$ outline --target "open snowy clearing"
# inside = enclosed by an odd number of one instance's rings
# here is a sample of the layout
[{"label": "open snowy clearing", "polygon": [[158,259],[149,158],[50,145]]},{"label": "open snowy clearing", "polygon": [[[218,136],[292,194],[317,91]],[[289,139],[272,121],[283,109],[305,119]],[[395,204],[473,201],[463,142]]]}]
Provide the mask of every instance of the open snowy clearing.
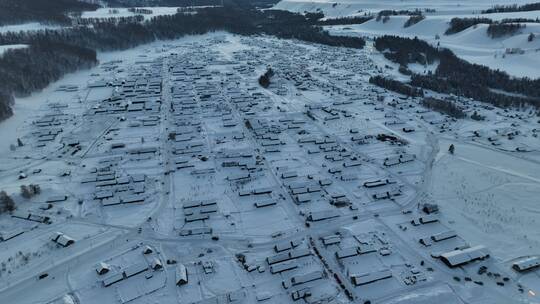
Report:
[{"label": "open snowy clearing", "polygon": [[42,24],[37,22],[31,22],[29,23],[20,24],[12,25],[6,25],[0,26],[0,33],[15,32],[20,32],[35,31],[49,29],[58,29],[62,27],[60,26]]},{"label": "open snowy clearing", "polygon": [[[452,14],[456,15],[463,14],[468,14],[490,8],[495,5],[508,5],[508,0],[479,0],[467,1],[459,0],[455,1],[451,0],[434,0],[430,1],[414,0],[404,0],[400,1],[390,0],[340,0],[336,1],[326,0],[283,0],[273,7],[277,9],[288,10],[300,13],[322,11],[328,17],[338,17],[360,15],[367,13],[377,13],[382,10],[399,10],[432,9],[436,10],[435,14]],[[513,0],[511,4],[526,4],[532,2],[528,0]]]},{"label": "open snowy clearing", "polygon": [[[294,11],[299,13],[320,11],[324,13],[326,19],[338,17],[372,14],[382,10],[392,9],[397,10],[434,9],[436,12],[423,12],[426,18],[416,24],[405,28],[404,25],[409,16],[390,16],[389,20],[385,21],[373,19],[362,24],[337,26],[326,26],[327,30],[336,35],[365,36],[395,35],[413,38],[417,37],[430,43],[451,49],[458,56],[468,61],[504,71],[514,76],[536,78],[540,78],[540,39],[528,42],[529,33],[540,35],[540,25],[536,23],[523,23],[527,26],[515,35],[493,39],[486,34],[487,25],[474,26],[459,33],[451,35],[444,35],[452,18],[473,18],[482,17],[498,21],[511,18],[521,18],[536,19],[540,17],[540,11],[483,14],[479,14],[480,10],[490,8],[496,4],[507,5],[507,1],[432,1],[428,3],[416,1],[400,1],[398,5],[393,1],[322,1],[309,2],[305,1],[286,0],[279,3],[273,8]],[[521,49],[524,54],[505,54],[508,49]],[[520,4],[519,0],[511,2]]]},{"label": "open snowy clearing", "polygon": [[540,223],[538,216],[540,209],[537,200],[540,190],[540,164],[472,144],[440,140],[440,151],[445,151],[452,142],[456,147],[456,155],[451,155],[446,152],[442,152],[440,157],[435,163],[431,191],[435,200],[443,207],[444,217],[451,222],[450,226],[464,234],[472,241],[476,242],[489,243],[496,255],[503,260],[508,260],[520,255],[530,255],[540,253]]},{"label": "open snowy clearing", "polygon": [[[107,18],[111,17],[113,18],[134,16],[139,14],[134,12],[130,12],[128,8],[99,8],[94,11],[87,11],[83,12],[81,18]],[[153,13],[147,14],[142,14],[146,20],[156,16],[165,15],[172,15],[177,13],[177,7],[137,7],[137,9],[149,10]]]},{"label": "open snowy clearing", "polygon": [[[527,41],[530,33],[540,33],[540,24],[530,23],[518,34],[514,36],[492,39],[487,34],[487,25],[481,25],[467,29],[459,33],[451,35],[445,35],[449,19],[432,18],[428,17],[424,20],[407,28],[402,27],[409,17],[401,16],[394,16],[386,23],[373,19],[360,25],[332,26],[325,27],[332,33],[340,35],[363,36],[397,35],[412,38],[417,37],[434,45],[439,45],[450,49],[458,56],[470,62],[487,66],[493,69],[500,69],[514,76],[536,78],[540,77],[540,40],[536,39],[532,42]],[[507,49],[522,49],[524,54],[505,54]]]},{"label": "open snowy clearing", "polygon": [[15,44],[11,45],[0,45],[0,55],[1,57],[3,53],[9,50],[25,48],[29,46],[28,45],[22,44]]}]

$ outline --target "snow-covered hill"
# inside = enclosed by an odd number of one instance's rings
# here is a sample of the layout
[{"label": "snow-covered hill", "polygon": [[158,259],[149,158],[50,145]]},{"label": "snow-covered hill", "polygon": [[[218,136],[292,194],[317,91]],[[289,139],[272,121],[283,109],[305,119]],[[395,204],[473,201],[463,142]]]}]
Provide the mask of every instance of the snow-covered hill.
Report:
[{"label": "snow-covered hill", "polygon": [[422,9],[432,9],[436,10],[436,14],[440,13],[449,14],[460,14],[476,12],[490,8],[495,5],[524,4],[534,2],[529,0],[515,0],[511,1],[503,0],[476,0],[470,1],[456,0],[434,0],[430,1],[424,0],[339,0],[335,1],[331,0],[283,0],[273,8],[298,12],[311,12],[322,11],[327,17],[336,17],[356,15],[367,13],[376,13],[382,10],[413,10],[417,8]]},{"label": "snow-covered hill", "polygon": [[[540,17],[540,11],[488,14],[479,14],[478,12],[498,4],[509,4],[508,1],[485,1],[481,0],[471,1],[420,1],[416,0],[406,1],[385,0],[381,1],[359,0],[354,0],[334,2],[324,1],[309,1],[285,0],[278,3],[274,8],[302,12],[308,11],[312,12],[319,11],[324,13],[326,18],[371,14],[388,9],[397,10],[434,9],[435,12],[424,13],[426,18],[415,25],[405,28],[404,24],[409,16],[392,16],[385,22],[374,19],[360,25],[330,26],[326,28],[333,34],[363,36],[394,35],[419,38],[449,48],[462,58],[474,63],[485,65],[494,69],[499,69],[518,77],[527,77],[536,78],[540,77],[540,39],[529,42],[528,37],[531,32],[540,37],[540,23],[525,23],[526,27],[516,35],[493,39],[487,35],[487,25],[480,25],[469,28],[459,33],[445,36],[444,32],[448,29],[450,20],[455,17],[464,18],[486,17],[496,21],[508,18],[520,18],[535,19]],[[507,49],[522,49],[524,54],[505,54]],[[524,1],[511,1],[518,4]]]}]

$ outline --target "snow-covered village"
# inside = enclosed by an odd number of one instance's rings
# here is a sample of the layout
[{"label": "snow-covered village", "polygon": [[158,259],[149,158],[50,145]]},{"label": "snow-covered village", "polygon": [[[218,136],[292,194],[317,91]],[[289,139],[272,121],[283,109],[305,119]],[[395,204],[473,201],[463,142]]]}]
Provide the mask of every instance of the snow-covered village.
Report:
[{"label": "snow-covered village", "polygon": [[0,303],[92,304],[97,303],[173,303],[206,304],[245,303],[479,304],[540,303],[540,45],[540,4],[526,1],[367,0],[197,1],[155,0],[59,1],[45,9],[34,0],[0,0],[0,167]]}]

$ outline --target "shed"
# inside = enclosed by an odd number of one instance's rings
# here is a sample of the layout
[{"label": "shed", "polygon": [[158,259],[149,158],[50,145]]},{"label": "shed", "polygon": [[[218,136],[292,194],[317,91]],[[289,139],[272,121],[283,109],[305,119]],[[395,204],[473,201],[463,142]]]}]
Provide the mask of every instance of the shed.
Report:
[{"label": "shed", "polygon": [[61,232],[57,232],[53,235],[52,240],[52,241],[64,247],[67,247],[75,243],[75,240]]}]

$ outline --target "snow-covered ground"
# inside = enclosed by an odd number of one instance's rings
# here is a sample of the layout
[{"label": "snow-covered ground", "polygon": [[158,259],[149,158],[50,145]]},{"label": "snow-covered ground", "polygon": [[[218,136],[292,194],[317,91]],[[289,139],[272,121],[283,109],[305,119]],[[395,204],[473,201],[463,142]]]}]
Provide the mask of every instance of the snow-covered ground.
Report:
[{"label": "snow-covered ground", "polygon": [[[431,187],[431,191],[436,202],[443,206],[443,213],[453,229],[467,235],[467,239],[472,241],[492,244],[493,252],[503,260],[509,260],[521,255],[533,255],[540,252],[540,229],[540,206],[537,199],[540,194],[540,163],[500,151],[489,149],[473,143],[457,142],[444,139],[439,142],[441,151],[434,168]],[[456,155],[450,155],[447,151],[451,142],[456,146]]]},{"label": "snow-covered ground", "polygon": [[[444,35],[448,28],[450,20],[455,17],[464,18],[486,17],[496,21],[508,18],[522,18],[535,19],[540,17],[540,11],[510,13],[478,14],[479,10],[488,8],[496,4],[508,4],[507,1],[468,1],[464,2],[454,1],[431,1],[427,2],[411,1],[384,1],[316,2],[290,1],[286,0],[278,3],[274,8],[289,10],[298,12],[322,10],[327,18],[374,13],[381,9],[409,10],[431,8],[437,11],[425,13],[426,18],[415,25],[405,28],[404,24],[409,16],[391,16],[387,22],[378,21],[374,19],[358,25],[330,26],[326,27],[331,33],[339,35],[362,36],[396,35],[407,37],[417,37],[433,44],[451,49],[458,56],[470,62],[484,65],[494,69],[499,69],[517,77],[540,78],[540,38],[529,42],[527,37],[532,33],[540,37],[540,23],[525,23],[526,27],[516,35],[492,39],[487,34],[487,25],[479,25],[453,35]],[[523,49],[524,54],[505,54],[506,49]],[[339,4],[333,8],[333,3]]]},{"label": "snow-covered ground", "polygon": [[[419,106],[420,99],[407,98],[368,84],[369,76],[397,71],[369,47],[359,50],[325,46],[268,37],[243,37],[221,32],[141,46],[127,51],[99,54],[100,66],[69,75],[30,97],[16,100],[15,116],[0,124],[0,188],[13,197],[18,209],[12,214],[0,214],[0,235],[10,239],[0,241],[0,303],[258,303],[485,303],[537,303],[534,294],[540,291],[538,268],[523,274],[512,269],[512,263],[527,255],[539,256],[540,244],[537,198],[540,191],[540,145],[537,116],[526,110],[499,110],[471,100],[458,101],[467,112],[478,111],[486,121],[455,120]],[[440,254],[484,244],[490,256],[453,268],[446,265]],[[29,199],[21,196],[20,186],[39,183],[42,192]],[[268,88],[262,88],[257,80],[270,64],[275,73]],[[59,231],[75,241],[65,247],[53,239]],[[440,212],[429,215],[422,208],[426,202],[439,204]],[[184,268],[188,274],[188,282],[178,281]],[[455,144],[455,154],[447,153],[449,144]],[[417,71],[435,68],[413,66]]]},{"label": "snow-covered ground", "polygon": [[0,26],[0,33],[15,32],[22,32],[33,31],[49,29],[56,29],[61,28],[60,26],[50,25],[41,24],[37,22],[32,22],[28,23],[13,25],[6,25]]},{"label": "snow-covered ground", "polygon": [[[82,14],[81,18],[105,18],[114,17],[112,18],[121,17],[126,17],[138,15],[139,14],[131,12],[126,8],[100,8],[94,11],[87,11]],[[156,16],[165,15],[172,15],[177,13],[177,7],[138,7],[138,9],[145,9],[153,11],[151,14],[142,14],[146,20]]]},{"label": "snow-covered ground", "polygon": [[328,17],[338,17],[360,15],[367,13],[376,13],[382,10],[413,10],[418,9],[423,10],[427,9],[436,10],[435,14],[452,14],[456,15],[477,12],[493,7],[494,5],[525,4],[532,2],[528,0],[474,0],[470,1],[464,0],[433,0],[429,1],[421,0],[339,0],[335,1],[331,0],[282,0],[273,7],[277,9],[287,10],[301,13],[321,11]]},{"label": "snow-covered ground", "polygon": [[28,45],[22,44],[14,44],[10,45],[0,45],[0,56],[5,52],[8,50],[17,49],[25,48],[29,46]]},{"label": "snow-covered ground", "polygon": [[[373,19],[365,23],[357,25],[335,26],[325,27],[333,34],[356,36],[398,35],[411,38],[416,37],[452,50],[458,56],[470,62],[485,65],[493,69],[500,69],[514,76],[540,78],[540,38],[529,42],[528,37],[530,33],[540,34],[540,24],[534,23],[528,23],[524,29],[517,35],[493,39],[487,35],[487,25],[479,25],[465,30],[459,33],[451,35],[445,35],[444,33],[448,27],[448,23],[451,18],[430,17],[412,26],[404,28],[403,25],[409,17],[401,16],[393,16],[385,23]],[[524,50],[524,54],[505,54],[506,49],[517,48]]]}]

